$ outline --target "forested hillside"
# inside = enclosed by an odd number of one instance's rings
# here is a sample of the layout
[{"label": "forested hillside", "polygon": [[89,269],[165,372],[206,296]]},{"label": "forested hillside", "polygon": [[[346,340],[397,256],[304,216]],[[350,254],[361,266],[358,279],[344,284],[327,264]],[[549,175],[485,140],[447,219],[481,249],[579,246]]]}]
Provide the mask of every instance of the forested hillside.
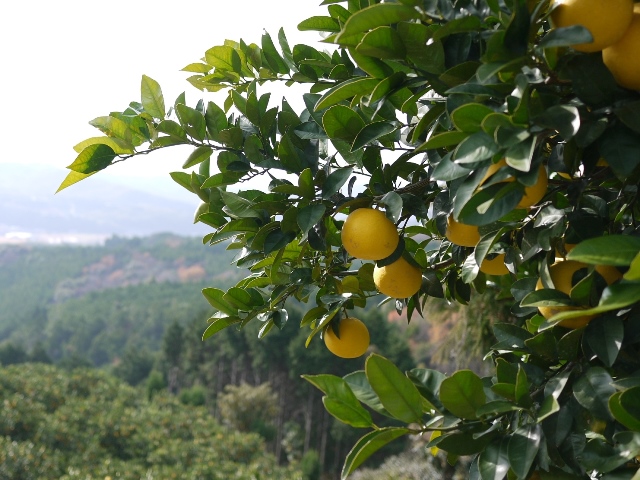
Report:
[{"label": "forested hillside", "polygon": [[211,308],[199,292],[199,287],[213,283],[223,286],[232,285],[235,273],[231,265],[234,253],[221,246],[203,246],[199,239],[164,235],[129,239],[114,237],[103,246],[0,246],[0,342],[9,341],[29,349],[40,341],[54,361],[71,354],[85,357],[94,365],[103,365],[122,355],[128,346],[158,350],[166,326],[175,321],[184,324],[198,317],[205,317]]}]

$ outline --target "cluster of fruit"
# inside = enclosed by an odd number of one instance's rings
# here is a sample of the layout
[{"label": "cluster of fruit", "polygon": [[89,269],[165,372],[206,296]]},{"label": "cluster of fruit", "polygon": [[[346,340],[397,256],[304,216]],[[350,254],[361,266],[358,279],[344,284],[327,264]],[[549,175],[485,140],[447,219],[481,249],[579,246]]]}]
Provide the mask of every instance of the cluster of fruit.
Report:
[{"label": "cluster of fruit", "polygon": [[605,2],[601,0],[554,0],[555,6],[551,12],[551,20],[554,27],[570,27],[576,25],[581,25],[589,30],[593,38],[593,42],[577,44],[572,46],[575,50],[588,53],[601,51],[604,63],[613,75],[619,85],[634,90],[640,90],[640,56],[637,49],[640,44],[640,4],[634,4],[633,0],[609,0]]},{"label": "cluster of fruit", "polygon": [[[370,208],[360,208],[350,213],[345,221],[341,233],[344,248],[352,256],[358,259],[381,262],[374,267],[373,280],[379,292],[394,298],[410,298],[420,290],[422,283],[422,271],[403,255],[403,247],[395,224],[382,211]],[[359,319],[352,317],[341,318],[337,324],[329,325],[323,336],[327,348],[336,355],[343,358],[355,358],[365,354],[371,340],[366,325]]]}]

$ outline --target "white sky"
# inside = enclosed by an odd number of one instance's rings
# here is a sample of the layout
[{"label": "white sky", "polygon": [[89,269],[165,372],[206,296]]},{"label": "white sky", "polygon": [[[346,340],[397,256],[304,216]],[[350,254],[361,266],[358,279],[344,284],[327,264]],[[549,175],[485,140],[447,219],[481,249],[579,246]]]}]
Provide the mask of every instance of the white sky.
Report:
[{"label": "white sky", "polygon": [[[72,147],[80,141],[101,133],[86,122],[113,111],[122,111],[130,101],[140,101],[140,78],[145,74],[157,80],[162,87],[166,103],[170,105],[181,92],[187,91],[187,104],[193,105],[206,94],[191,87],[185,79],[190,74],[179,71],[188,64],[199,60],[207,49],[228,39],[259,43],[264,28],[277,41],[278,28],[284,27],[290,44],[303,43],[322,49],[317,32],[298,32],[296,25],[309,16],[326,14],[326,7],[319,7],[321,0],[222,0],[169,2],[165,0],[111,0],[107,2],[88,0],[14,0],[3,2],[0,7],[0,49],[3,66],[0,81],[2,108],[0,127],[2,138],[0,162],[25,163],[25,171],[31,163],[46,163],[60,168],[60,179],[52,179],[53,191],[68,172],[65,168],[77,156]],[[175,155],[154,154],[111,167],[98,175],[139,176],[168,176],[168,172],[179,170],[189,151]]]}]

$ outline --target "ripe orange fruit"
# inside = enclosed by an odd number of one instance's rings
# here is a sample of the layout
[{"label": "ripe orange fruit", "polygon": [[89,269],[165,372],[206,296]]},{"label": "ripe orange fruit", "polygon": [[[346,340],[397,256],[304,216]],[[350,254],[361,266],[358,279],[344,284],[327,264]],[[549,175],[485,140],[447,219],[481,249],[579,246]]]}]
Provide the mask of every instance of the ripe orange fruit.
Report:
[{"label": "ripe orange fruit", "polygon": [[480,241],[480,234],[477,226],[468,225],[461,223],[455,221],[451,215],[447,218],[447,227],[445,235],[448,240],[453,243],[460,246],[473,247]]},{"label": "ripe orange fruit", "polygon": [[421,270],[408,262],[402,256],[394,262],[383,267],[375,267],[373,273],[374,282],[379,292],[393,298],[407,298],[411,297],[420,290],[422,283],[422,274]]},{"label": "ripe orange fruit", "polygon": [[341,233],[343,245],[347,252],[354,257],[365,260],[379,260],[387,257],[393,253],[399,242],[399,236],[395,225],[381,211],[370,208],[360,208],[350,213],[344,223]]},{"label": "ripe orange fruit", "polygon": [[619,41],[631,23],[633,12],[633,0],[553,0],[553,5],[558,5],[551,13],[552,24],[556,27],[567,27],[575,25],[582,25],[590,31],[593,37],[593,42],[573,45],[574,49],[583,52],[594,52],[602,50]]},{"label": "ripe orange fruit", "polygon": [[342,358],[356,358],[364,354],[368,349],[370,342],[370,337],[369,332],[365,324],[359,319],[352,317],[347,317],[340,320],[339,327],[339,338],[334,332],[331,325],[324,332],[324,342],[329,351],[335,355]]},{"label": "ripe orange fruit", "polygon": [[634,90],[640,90],[640,58],[638,47],[640,44],[640,6],[636,5],[632,20],[630,25],[619,40],[614,44],[604,49],[602,53],[604,63],[613,75],[617,83],[626,88]]},{"label": "ripe orange fruit", "polygon": [[492,259],[485,258],[479,268],[480,271],[486,274],[499,276],[510,273],[505,264],[505,255],[506,254],[502,253],[497,255]]},{"label": "ripe orange fruit", "polygon": [[[548,183],[547,173],[545,168],[542,164],[539,169],[539,173],[538,178],[535,184],[531,186],[525,186],[523,197],[517,205],[516,208],[528,208],[538,203],[544,196],[546,194]],[[501,167],[507,167],[506,159],[501,159],[500,161],[490,166],[480,184],[481,187],[489,177],[496,173]],[[504,180],[506,182],[511,182],[515,181],[515,177],[510,177]]]},{"label": "ripe orange fruit", "polygon": [[[565,293],[569,295],[573,287],[572,278],[575,272],[583,268],[588,268],[587,264],[571,260],[562,260],[555,263],[549,267],[551,277],[555,289]],[[599,265],[594,268],[605,280],[607,284],[611,284],[620,279],[622,275],[615,267]],[[548,319],[559,312],[585,309],[585,307],[573,306],[556,306],[552,307],[537,307],[541,315]],[[578,317],[564,320],[560,322],[560,325],[572,329],[580,328],[588,324],[596,315],[586,315]],[[536,285],[536,290],[544,288],[540,277]]]}]

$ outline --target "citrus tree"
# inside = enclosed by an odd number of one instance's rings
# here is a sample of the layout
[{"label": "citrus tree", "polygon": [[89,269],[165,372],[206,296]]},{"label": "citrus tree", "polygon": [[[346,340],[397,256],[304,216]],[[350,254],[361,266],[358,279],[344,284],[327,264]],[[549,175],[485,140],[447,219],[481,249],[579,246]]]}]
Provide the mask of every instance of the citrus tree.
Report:
[{"label": "citrus tree", "polygon": [[[288,298],[309,305],[299,327],[308,330],[307,344],[324,338],[330,350],[345,357],[362,355],[368,345],[366,325],[353,319],[351,310],[386,298],[411,319],[420,315],[429,296],[466,304],[474,293],[496,288],[511,304],[512,322],[494,324],[495,344],[485,355],[495,366],[494,375],[483,378],[466,369],[448,375],[425,368],[402,372],[379,353],[367,356],[364,369],[343,377],[316,375],[305,378],[324,392],[324,406],[338,420],[366,431],[345,459],[343,479],[383,445],[406,435],[430,435],[429,447],[445,451],[453,463],[457,456],[474,456],[469,479],[640,478],[636,456],[640,454],[640,250],[638,190],[640,175],[640,102],[640,16],[631,0],[397,0],[324,0],[328,13],[301,21],[298,29],[323,32],[322,46],[289,45],[283,30],[274,38],[265,32],[259,44],[231,40],[207,50],[201,60],[186,65],[190,84],[205,92],[227,92],[221,105],[203,100],[190,107],[182,94],[168,105],[156,80],[143,76],[140,101],[90,122],[106,135],[82,141],[61,189],[115,163],[180,144],[194,147],[173,179],[202,200],[194,219],[212,227],[204,243],[227,242],[246,278],[226,291],[210,287],[202,292],[216,310],[202,336],[205,340],[223,329],[258,322],[260,338],[286,327]],[[276,82],[305,88],[294,102],[271,103],[268,88]],[[381,417],[390,417],[392,426],[378,426]]]}]

